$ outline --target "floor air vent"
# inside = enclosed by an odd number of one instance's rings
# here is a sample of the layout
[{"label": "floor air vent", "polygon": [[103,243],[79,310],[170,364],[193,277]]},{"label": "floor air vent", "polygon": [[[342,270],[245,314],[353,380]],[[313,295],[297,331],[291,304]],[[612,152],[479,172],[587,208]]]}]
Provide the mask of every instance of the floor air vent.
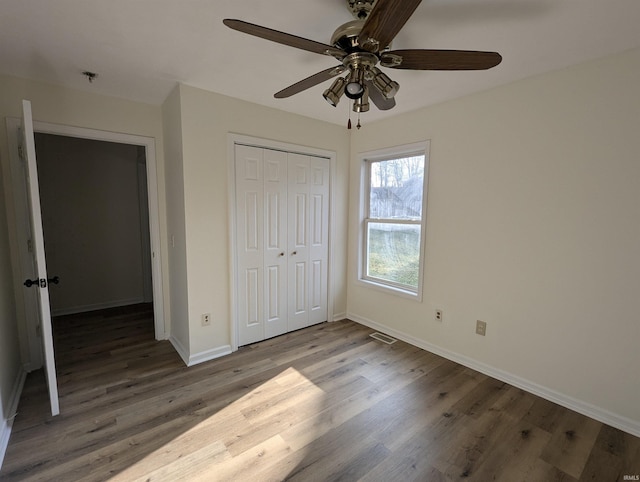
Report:
[{"label": "floor air vent", "polygon": [[384,334],[377,332],[373,332],[370,336],[375,339],[387,344],[392,344],[396,342],[397,341],[396,339]]}]

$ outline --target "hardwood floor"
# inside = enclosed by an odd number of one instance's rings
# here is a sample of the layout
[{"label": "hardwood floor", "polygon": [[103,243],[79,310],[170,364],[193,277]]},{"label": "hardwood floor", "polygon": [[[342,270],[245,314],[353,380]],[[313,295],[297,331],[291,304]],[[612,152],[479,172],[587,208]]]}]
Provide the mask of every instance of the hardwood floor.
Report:
[{"label": "hardwood floor", "polygon": [[0,477],[3,481],[27,480],[60,481],[97,480],[131,481],[188,480],[252,481],[295,480],[434,481],[466,479],[480,481],[617,481],[640,474],[640,439],[632,436],[400,341],[388,346],[369,337],[372,330],[349,321],[323,324],[240,349],[237,353],[187,369],[168,342],[154,342],[151,308],[141,305],[135,309],[117,309],[56,319],[55,331],[61,408],[61,416],[50,417],[43,372],[29,374]]}]

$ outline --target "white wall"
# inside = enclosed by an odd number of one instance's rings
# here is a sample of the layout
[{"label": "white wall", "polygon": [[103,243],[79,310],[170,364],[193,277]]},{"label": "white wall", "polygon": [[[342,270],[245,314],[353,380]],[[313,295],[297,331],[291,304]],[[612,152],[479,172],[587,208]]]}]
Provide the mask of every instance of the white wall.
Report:
[{"label": "white wall", "polygon": [[[228,178],[228,133],[242,134],[304,146],[337,151],[337,171],[333,187],[335,220],[338,232],[333,234],[334,255],[332,284],[336,295],[334,312],[345,313],[346,247],[344,241],[347,223],[346,206],[347,195],[349,143],[348,131],[342,127],[227,97],[181,84],[179,90],[180,98],[184,187],[186,246],[186,270],[188,277],[188,309],[190,356],[205,356],[229,345],[231,341],[230,322],[230,294]],[[212,313],[212,326],[201,327],[201,313]],[[169,236],[176,235],[176,243],[180,234],[169,231]]]},{"label": "white wall", "polygon": [[[0,118],[21,116],[21,99],[31,99],[34,120],[44,122],[137,135],[156,138],[156,155],[158,170],[158,185],[160,214],[161,250],[164,254],[163,261],[164,309],[169,313],[169,286],[165,219],[166,211],[164,180],[164,162],[162,130],[162,114],[160,106],[154,106],[121,99],[88,93],[49,84],[4,76],[0,76]],[[9,159],[6,129],[4,125],[0,129],[0,159],[5,177],[5,188],[10,191],[22,181],[9,179]],[[23,288],[14,271],[14,286],[16,293],[16,309],[19,326],[24,323],[24,314],[22,292]],[[15,230],[14,208],[10,201],[7,210],[10,243],[13,253],[17,253]],[[23,362],[28,363],[28,355],[23,348]],[[8,191],[8,201],[12,200]]]},{"label": "white wall", "polygon": [[9,418],[15,408],[17,393],[20,389],[19,383],[21,379],[22,367],[17,328],[16,317],[13,278],[11,270],[10,253],[7,228],[4,191],[2,182],[4,173],[0,170],[0,318],[0,466],[1,466],[9,436],[11,422]]},{"label": "white wall", "polygon": [[148,233],[148,215],[144,217],[142,209],[147,210],[146,196],[141,203],[139,187],[146,185],[145,169],[141,170],[144,179],[138,180],[138,146],[55,135],[35,133],[42,216],[49,278],[57,274],[61,279],[60,284],[50,284],[52,314],[74,313],[143,302],[145,281],[151,278],[150,264],[143,261],[143,256],[148,255],[143,248],[143,241],[148,242],[148,237],[143,237],[143,230]]},{"label": "white wall", "polygon": [[[191,357],[214,352],[230,343],[228,176],[228,133],[236,133],[338,152],[333,188],[336,231],[332,235],[335,312],[349,315],[520,380],[640,428],[640,388],[637,381],[640,298],[640,258],[636,252],[640,235],[638,216],[640,168],[637,137],[640,120],[640,51],[636,50],[371,124],[349,133],[344,128],[181,85],[158,107],[0,76],[0,116],[19,116],[20,98],[32,99],[35,120],[149,136],[157,139],[161,229],[165,259],[165,309],[174,321],[170,332]],[[420,303],[374,291],[356,283],[360,165],[355,161],[357,153],[427,139],[431,140],[430,181],[424,301]],[[20,320],[20,302],[12,303],[5,262],[0,270],[0,329],[15,341],[15,326],[4,321],[15,309]],[[15,375],[15,342],[0,370],[0,396],[5,397],[5,387]],[[0,128],[0,154],[5,175],[8,171],[6,131]],[[473,334],[477,318],[488,322],[487,337]],[[212,313],[212,326],[200,326],[201,313]],[[435,307],[444,309],[444,323],[432,320]],[[0,229],[0,262],[7,251]],[[167,153],[167,186],[165,198],[164,147]],[[12,206],[8,206],[9,239],[11,243]],[[343,241],[348,229],[348,252]]]},{"label": "white wall", "polygon": [[[352,318],[379,324],[390,330],[539,386],[553,394],[629,426],[640,434],[640,384],[638,380],[640,327],[640,257],[637,250],[640,245],[640,151],[638,139],[640,124],[640,49],[531,79],[369,125],[353,133],[350,193],[348,312]],[[420,303],[367,289],[356,282],[360,164],[355,160],[357,153],[427,139],[431,139],[424,302]],[[488,322],[486,338],[473,333],[477,319]],[[444,323],[434,321],[434,308],[444,309]]]},{"label": "white wall", "polygon": [[182,136],[182,118],[180,100],[180,89],[177,85],[162,105],[166,166],[167,229],[169,244],[168,258],[171,283],[170,300],[172,325],[170,337],[172,342],[183,358],[187,361],[190,348],[189,341],[187,267],[186,258],[185,205],[185,192],[183,171]]}]

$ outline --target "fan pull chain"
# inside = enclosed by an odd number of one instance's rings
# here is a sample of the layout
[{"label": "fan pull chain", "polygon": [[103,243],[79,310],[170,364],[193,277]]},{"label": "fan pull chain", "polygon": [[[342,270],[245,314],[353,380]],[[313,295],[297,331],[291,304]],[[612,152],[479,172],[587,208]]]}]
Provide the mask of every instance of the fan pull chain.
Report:
[{"label": "fan pull chain", "polygon": [[347,129],[350,130],[352,129],[351,118],[351,104],[347,104],[348,106],[348,116],[349,116],[348,120]]},{"label": "fan pull chain", "polygon": [[358,112],[358,121],[357,126],[356,126],[358,130],[361,128],[360,117],[360,112]]}]

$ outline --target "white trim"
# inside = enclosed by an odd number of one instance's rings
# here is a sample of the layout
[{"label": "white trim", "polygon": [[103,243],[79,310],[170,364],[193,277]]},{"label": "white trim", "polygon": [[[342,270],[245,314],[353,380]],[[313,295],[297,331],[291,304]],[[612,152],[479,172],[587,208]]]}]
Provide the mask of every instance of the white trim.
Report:
[{"label": "white trim", "polygon": [[348,317],[347,316],[346,312],[343,312],[339,313],[334,313],[332,318],[331,321],[339,321],[343,320]]},{"label": "white trim", "polygon": [[633,420],[554,390],[505,371],[483,363],[468,357],[432,344],[387,326],[352,313],[347,313],[347,318],[358,323],[390,335],[410,344],[504,382],[579,413],[640,438],[640,421]]},{"label": "white trim", "polygon": [[187,367],[189,364],[189,355],[188,350],[186,350],[180,341],[171,334],[168,339]]},{"label": "white trim", "polygon": [[[161,238],[160,231],[159,214],[160,210],[158,192],[157,162],[154,138],[150,137],[50,123],[35,121],[33,123],[35,132],[87,139],[111,142],[141,146],[145,148],[147,176],[147,187],[149,214],[149,225],[152,261],[152,273],[155,337],[158,341],[166,339],[169,332],[165,323],[165,315],[163,289]],[[10,156],[12,160],[12,179],[14,184],[19,178],[19,167],[14,166],[18,161],[17,151],[13,153],[17,148],[17,141],[11,141],[17,138],[20,119],[14,118],[7,118],[7,128],[9,140]],[[26,241],[23,230],[18,229],[17,235],[19,246],[26,245]],[[14,185],[12,191],[16,206],[20,201],[20,197],[16,195],[16,188]],[[27,319],[28,323],[35,324],[34,320]],[[32,352],[34,344],[30,343]],[[26,278],[22,276],[18,279]]]},{"label": "white trim", "polygon": [[[329,194],[329,241],[336,230],[334,192],[337,168],[337,152],[329,150],[297,145],[279,141],[232,133],[228,133],[227,140],[228,206],[229,230],[229,262],[230,298],[231,303],[230,312],[231,353],[238,350],[237,299],[235,289],[237,280],[236,226],[236,204],[235,199],[236,195],[235,182],[235,146],[238,144],[324,158],[329,160],[330,179]],[[335,293],[333,279],[334,270],[332,264],[334,259],[332,247],[333,243],[329,242],[328,248],[327,299],[327,320],[335,320],[335,315],[333,314]]]},{"label": "white trim", "polygon": [[[376,281],[372,278],[359,278],[355,281],[360,285],[365,286],[369,289],[373,289],[385,293],[392,293],[395,295],[417,302],[421,302],[422,298],[421,294],[422,290],[415,292],[398,287],[391,284],[386,284]],[[363,252],[364,248],[360,251]]]},{"label": "white trim", "polygon": [[188,361],[187,366],[191,367],[191,366],[215,359],[232,353],[231,345],[225,345],[220,347],[212,349],[207,350],[190,356]]},{"label": "white trim", "polygon": [[52,309],[52,316],[60,316],[86,312],[126,306],[137,304],[141,304],[145,302],[143,298],[136,298],[119,300],[107,302],[84,305],[80,305],[62,309]]},{"label": "white trim", "polygon": [[152,261],[151,243],[149,226],[150,224],[148,202],[148,189],[146,159],[146,154],[138,146],[136,150],[136,158],[138,193],[138,201],[140,217],[140,224],[141,246],[142,258],[141,262],[143,277],[143,296],[144,302],[153,302],[153,284]]},{"label": "white trim", "polygon": [[236,213],[235,151],[236,139],[240,138],[230,134],[227,140],[227,157],[228,215],[229,260],[230,318],[229,325],[231,350],[234,352],[238,350],[238,342],[237,305],[237,296],[235,287],[237,286],[236,245],[236,234],[237,230]]},{"label": "white trim", "polygon": [[207,350],[190,356],[188,352],[179,340],[170,335],[169,340],[179,355],[186,366],[189,367],[208,361],[230,354],[233,352],[231,345],[225,345],[212,349]]},{"label": "white trim", "polygon": [[2,407],[0,404],[0,413],[1,417],[0,424],[0,469],[1,469],[9,442],[14,419],[17,412],[19,402],[22,392],[27,372],[21,369],[17,376],[9,399],[8,408],[8,412],[9,416],[5,416],[2,412]]},{"label": "white trim", "polygon": [[231,144],[231,153],[235,152],[232,147],[236,144],[251,146],[260,148],[264,148],[305,155],[308,155],[330,159],[337,157],[335,151],[320,149],[308,146],[304,146],[278,141],[239,134],[229,133],[228,140]]},{"label": "white trim", "polygon": [[[360,168],[358,236],[358,251],[357,255],[358,267],[355,282],[359,284],[419,302],[423,302],[424,276],[426,261],[426,238],[428,228],[427,209],[430,156],[430,140],[418,142],[358,153],[357,158]],[[418,286],[414,292],[410,287],[405,287],[379,279],[365,276],[365,262],[366,240],[365,226],[367,217],[370,192],[369,186],[370,182],[369,178],[371,162],[377,162],[404,157],[409,157],[415,155],[424,155],[424,168],[422,217],[420,222],[421,230],[419,270],[418,277]],[[370,222],[388,222],[391,220],[382,220],[370,219]],[[391,221],[392,222],[404,223],[408,221],[403,220]]]}]

